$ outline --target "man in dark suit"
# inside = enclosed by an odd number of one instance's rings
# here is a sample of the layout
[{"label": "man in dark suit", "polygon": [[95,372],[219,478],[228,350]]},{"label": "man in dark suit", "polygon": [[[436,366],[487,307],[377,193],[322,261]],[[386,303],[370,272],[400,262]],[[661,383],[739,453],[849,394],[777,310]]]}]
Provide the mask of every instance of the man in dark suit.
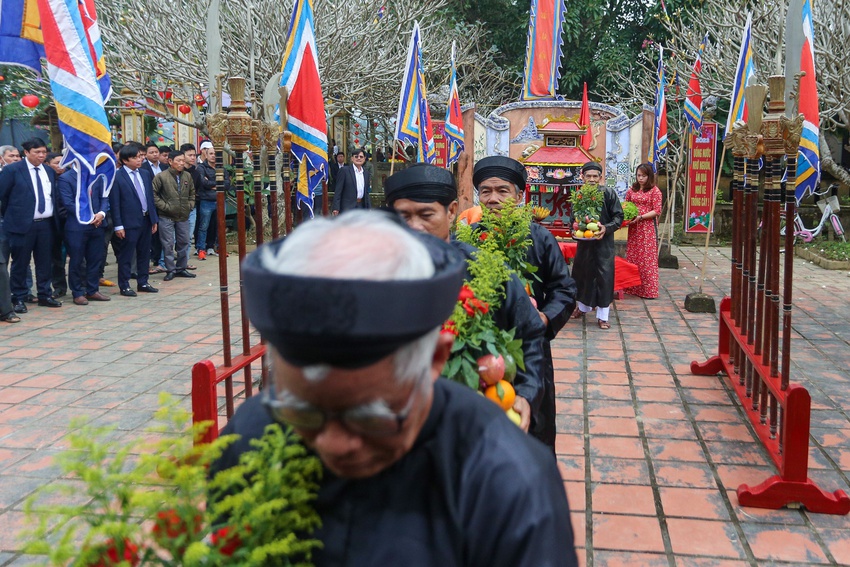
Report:
[{"label": "man in dark suit", "polygon": [[140,169],[144,156],[144,148],[136,142],[131,142],[120,149],[119,158],[124,165],[117,171],[113,187],[109,196],[109,204],[112,214],[115,235],[121,242],[118,253],[118,282],[121,296],[134,297],[138,294],[130,288],[131,262],[136,254],[137,292],[155,293],[159,291],[148,283],[150,260],[151,237],[157,232],[158,218],[153,198],[152,179],[148,172]]},{"label": "man in dark suit", "polygon": [[91,301],[109,301],[111,298],[99,292],[99,281],[106,250],[103,245],[106,214],[109,207],[108,201],[103,195],[103,183],[99,180],[92,188],[90,193],[91,207],[95,215],[91,223],[80,223],[76,214],[76,197],[78,178],[77,170],[71,168],[59,177],[58,184],[59,205],[65,219],[64,232],[65,243],[69,256],[68,283],[71,290],[74,304],[79,305],[86,305]]},{"label": "man in dark suit", "polygon": [[152,142],[145,145],[145,157],[140,168],[151,173],[152,177],[168,168],[163,169],[159,161],[160,153],[159,147]]},{"label": "man in dark suit", "polygon": [[352,165],[341,167],[338,173],[338,177],[334,186],[334,196],[332,209],[333,215],[360,208],[367,209],[371,208],[369,199],[370,185],[370,172],[364,168],[366,157],[364,148],[358,148],[352,154]]},{"label": "man in dark suit", "polygon": [[26,282],[27,268],[34,257],[35,262],[38,302],[40,306],[61,307],[62,303],[51,297],[51,267],[52,245],[58,212],[54,215],[56,203],[56,179],[54,170],[44,165],[48,150],[43,140],[35,138],[23,143],[25,159],[7,166],[0,173],[0,212],[4,219],[4,228],[8,241],[12,260],[10,278],[10,283],[15,313],[27,313],[27,308],[24,302],[28,294]]}]

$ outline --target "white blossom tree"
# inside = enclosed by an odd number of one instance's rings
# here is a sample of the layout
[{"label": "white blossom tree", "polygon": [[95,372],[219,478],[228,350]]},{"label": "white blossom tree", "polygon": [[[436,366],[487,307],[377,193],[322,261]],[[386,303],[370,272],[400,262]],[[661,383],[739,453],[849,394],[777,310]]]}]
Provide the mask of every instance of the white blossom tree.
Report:
[{"label": "white blossom tree", "polygon": [[[395,113],[408,43],[414,21],[419,21],[422,31],[423,55],[430,91],[448,82],[451,44],[456,41],[462,99],[479,102],[502,102],[515,86],[506,80],[506,73],[492,63],[492,52],[486,46],[485,32],[480,25],[451,22],[445,15],[449,0],[401,0],[390,3],[382,0],[314,0],[319,66],[324,95],[330,111],[341,108],[384,120]],[[155,100],[160,100],[160,93],[171,90],[184,101],[208,88],[206,41],[206,19],[210,0],[114,0],[100,5],[99,17],[107,55],[107,64],[115,84]],[[220,13],[221,71],[227,76],[245,76],[248,81],[248,88],[261,95],[267,83],[280,69],[293,1],[222,0]]]},{"label": "white blossom tree", "polygon": [[[746,16],[750,10],[753,14],[753,47],[757,82],[765,83],[769,75],[784,74],[784,54],[785,2],[729,2],[725,0],[704,0],[699,10],[682,14],[673,14],[663,21],[667,32],[674,40],[664,47],[668,79],[674,69],[678,71],[681,83],[680,98],[684,97],[698,46],[707,32],[709,36],[709,42],[703,55],[700,80],[703,97],[729,100]],[[840,0],[821,0],[813,2],[815,35],[815,52],[821,124],[823,130],[850,129],[850,76],[847,72],[846,46],[850,44],[850,3]],[[639,60],[644,72],[621,78],[621,84],[629,86],[628,95],[618,99],[624,107],[634,109],[642,102],[654,100],[657,49],[647,49]],[[850,184],[850,175],[834,161],[824,136],[820,136],[821,168],[846,184]],[[681,107],[680,103],[673,102],[671,130],[681,131],[683,117],[674,110]],[[674,169],[677,163],[668,160],[668,170]],[[674,91],[674,87],[668,87],[668,101]]]}]

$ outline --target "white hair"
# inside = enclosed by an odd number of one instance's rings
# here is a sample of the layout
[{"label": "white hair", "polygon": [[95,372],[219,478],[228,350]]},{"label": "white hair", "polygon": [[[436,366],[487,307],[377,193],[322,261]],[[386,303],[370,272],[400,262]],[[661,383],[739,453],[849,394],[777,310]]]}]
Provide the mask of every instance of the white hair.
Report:
[{"label": "white hair", "polygon": [[[350,211],[333,220],[317,218],[303,224],[288,237],[276,252],[266,247],[260,259],[264,267],[277,274],[374,281],[425,279],[434,275],[435,268],[428,250],[418,238],[386,215],[368,211]],[[400,348],[394,353],[395,375],[399,383],[426,383],[430,375],[430,368],[440,329],[436,328],[427,334]],[[317,364],[300,368],[308,381],[322,381],[332,369],[331,365]]]}]

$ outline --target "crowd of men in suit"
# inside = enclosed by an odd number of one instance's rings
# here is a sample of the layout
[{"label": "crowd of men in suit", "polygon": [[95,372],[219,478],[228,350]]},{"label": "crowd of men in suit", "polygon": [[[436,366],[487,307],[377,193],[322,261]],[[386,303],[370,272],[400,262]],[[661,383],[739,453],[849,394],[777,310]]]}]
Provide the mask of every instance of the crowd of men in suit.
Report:
[{"label": "crowd of men in suit", "polygon": [[[23,156],[15,146],[0,146],[0,322],[17,323],[28,310],[27,303],[55,309],[64,305],[60,299],[70,291],[75,306],[111,300],[111,296],[101,293],[100,287],[116,285],[103,277],[107,253],[110,243],[117,261],[117,283],[120,296],[135,297],[140,293],[158,293],[149,281],[149,274],[165,273],[164,282],[179,278],[195,278],[189,260],[192,236],[199,261],[216,254],[215,154],[210,141],[201,143],[199,157],[193,144],[184,144],[178,149],[134,142],[116,146],[117,170],[111,189],[107,192],[101,176],[90,188],[78,186],[78,175],[74,164],[66,170],[62,168],[62,154],[49,153],[44,140],[35,138],[22,143]],[[78,214],[78,191],[87,191],[93,218],[82,223]],[[130,284],[136,279],[135,291]]]}]

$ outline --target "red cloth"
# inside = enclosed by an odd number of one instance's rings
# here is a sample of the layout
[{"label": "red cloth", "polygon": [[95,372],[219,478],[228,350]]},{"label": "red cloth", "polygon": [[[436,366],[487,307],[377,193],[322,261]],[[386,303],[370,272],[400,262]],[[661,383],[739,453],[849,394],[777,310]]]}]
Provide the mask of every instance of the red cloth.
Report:
[{"label": "red cloth", "polygon": [[[628,287],[639,286],[641,282],[639,271],[637,266],[616,255],[615,261],[614,290],[622,290]],[[575,257],[577,246],[577,242],[562,241],[558,243],[562,253],[567,261]]]}]

